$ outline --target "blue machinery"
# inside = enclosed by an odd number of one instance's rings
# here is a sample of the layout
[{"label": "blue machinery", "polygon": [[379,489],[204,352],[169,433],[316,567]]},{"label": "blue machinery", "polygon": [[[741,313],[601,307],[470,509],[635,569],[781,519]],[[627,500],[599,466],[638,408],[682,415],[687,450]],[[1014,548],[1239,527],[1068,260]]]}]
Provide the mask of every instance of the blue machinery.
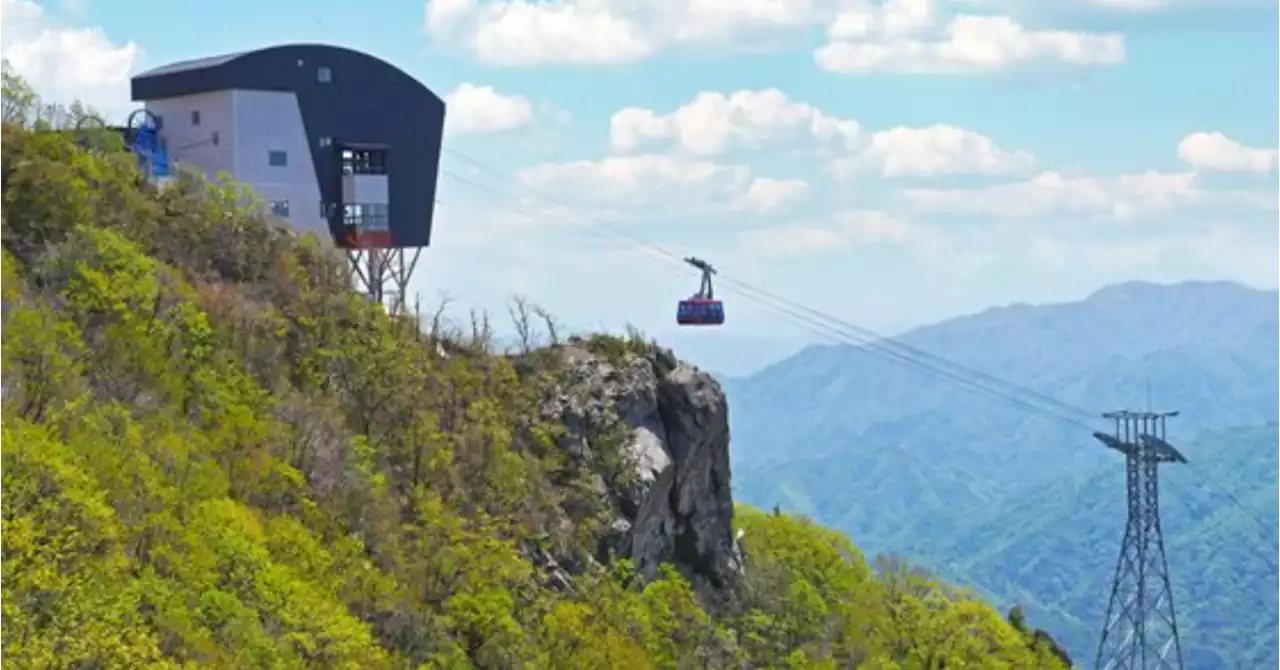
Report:
[{"label": "blue machinery", "polygon": [[136,157],[140,171],[149,178],[168,177],[171,172],[170,160],[164,143],[158,133],[161,124],[160,119],[146,109],[138,109],[130,114],[125,127],[108,126],[100,117],[92,114],[83,116],[76,121],[74,131],[79,145],[86,150],[106,150],[109,145],[102,144],[102,133],[118,133],[124,144],[124,149]]},{"label": "blue machinery", "polygon": [[139,169],[147,176],[157,178],[170,176],[170,162],[167,149],[159,136],[160,123],[157,117],[147,109],[138,109],[131,113],[124,129],[125,148],[136,156]]}]

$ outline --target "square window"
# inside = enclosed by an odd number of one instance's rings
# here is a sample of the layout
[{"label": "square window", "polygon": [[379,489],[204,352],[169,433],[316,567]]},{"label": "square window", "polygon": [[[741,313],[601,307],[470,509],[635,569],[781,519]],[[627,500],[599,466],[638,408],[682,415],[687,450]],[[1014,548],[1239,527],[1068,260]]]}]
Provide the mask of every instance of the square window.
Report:
[{"label": "square window", "polygon": [[320,83],[330,83],[332,80],[332,73],[330,67],[317,67],[317,81]]},{"label": "square window", "polygon": [[287,152],[278,150],[270,150],[268,153],[268,162],[270,167],[284,167],[288,165]]},{"label": "square window", "polygon": [[192,110],[190,116],[192,126],[199,126],[201,123],[201,115],[199,110]]},{"label": "square window", "polygon": [[270,204],[271,213],[275,216],[282,218],[288,218],[290,213],[289,202],[288,200],[282,200],[278,201],[272,201]]}]

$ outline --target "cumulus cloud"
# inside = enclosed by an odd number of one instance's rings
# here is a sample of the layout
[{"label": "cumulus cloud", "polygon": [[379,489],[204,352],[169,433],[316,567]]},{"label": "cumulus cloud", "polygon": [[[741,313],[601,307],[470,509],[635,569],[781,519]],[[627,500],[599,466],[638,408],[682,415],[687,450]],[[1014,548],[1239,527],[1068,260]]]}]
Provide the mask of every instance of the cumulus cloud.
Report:
[{"label": "cumulus cloud", "polygon": [[1257,172],[1268,172],[1276,168],[1278,151],[1273,149],[1247,147],[1219,132],[1195,132],[1184,137],[1179,143],[1177,148],[1180,159],[1193,168],[1209,171]]},{"label": "cumulus cloud", "polygon": [[1148,213],[1163,211],[1203,200],[1207,194],[1197,185],[1195,172],[1168,173],[1152,172],[1124,174],[1114,178],[1066,175],[1053,171],[1045,171],[1026,181],[979,188],[930,189],[926,188],[906,189],[903,194],[918,211],[942,214],[977,215],[1011,218],[1031,218],[1058,215],[1104,216],[1125,219]]},{"label": "cumulus cloud", "polygon": [[482,86],[463,82],[447,95],[446,132],[457,134],[478,134],[505,131],[528,125],[533,120],[533,105],[524,97],[504,95],[490,86]]},{"label": "cumulus cloud", "polygon": [[768,213],[777,211],[806,197],[810,190],[810,185],[803,180],[791,178],[787,179],[779,179],[764,177],[756,177],[751,181],[741,199],[742,205],[747,210],[759,213]]},{"label": "cumulus cloud", "polygon": [[431,39],[470,50],[484,63],[506,66],[535,66],[555,63],[605,65],[640,61],[671,47],[709,46],[758,47],[792,35],[798,44],[816,26],[827,25],[829,42],[814,53],[819,66],[835,72],[893,71],[906,72],[964,72],[998,69],[1024,62],[1047,60],[1083,65],[1110,65],[1124,60],[1123,40],[1120,35],[1051,30],[1029,30],[1005,16],[956,16],[947,23],[936,9],[934,0],[577,0],[542,2],[529,0],[427,0],[424,26]]},{"label": "cumulus cloud", "polygon": [[1167,8],[1177,3],[1170,0],[1088,0],[1088,4],[1107,9],[1112,9],[1130,12],[1143,12]]},{"label": "cumulus cloud", "polygon": [[772,256],[786,256],[809,255],[843,248],[881,244],[899,244],[917,237],[928,238],[927,229],[913,226],[901,219],[879,210],[846,210],[833,216],[829,222],[800,224],[744,231],[738,235],[738,242],[750,253]]},{"label": "cumulus cloud", "polygon": [[608,157],[598,161],[580,160],[562,163],[546,163],[524,169],[518,175],[519,180],[527,187],[565,192],[580,200],[593,200],[630,203],[659,202],[670,204],[695,201],[704,202],[720,197],[736,198],[745,191],[751,180],[749,168],[739,165],[723,165],[705,160],[688,160],[665,155],[648,154],[644,155]]},{"label": "cumulus cloud", "polygon": [[1001,149],[991,138],[974,131],[944,124],[938,124],[921,128],[895,127],[872,134],[864,148],[854,156],[839,159],[831,163],[830,169],[837,178],[847,178],[862,170],[874,170],[887,177],[915,175],[920,176],[1015,173],[1030,169],[1035,163],[1034,157],[1026,151]]},{"label": "cumulus cloud", "polygon": [[824,70],[847,74],[886,71],[904,73],[944,73],[991,72],[1030,62],[1056,62],[1079,66],[1102,66],[1119,64],[1125,60],[1124,37],[1116,33],[1101,34],[1062,30],[1035,30],[1026,28],[1008,16],[990,15],[958,15],[943,23],[932,0],[888,0],[880,5],[862,1],[843,11],[827,29],[828,43],[814,51],[815,62]]},{"label": "cumulus cloud", "polygon": [[1120,15],[1140,16],[1160,13],[1165,15],[1179,12],[1208,10],[1218,13],[1236,10],[1267,9],[1276,10],[1275,0],[1080,0],[1063,3],[1058,6],[1047,5],[1041,0],[949,0],[955,5],[980,7],[984,9],[1008,11],[1031,10],[1041,14],[1051,11],[1054,16],[1060,16],[1064,13],[1078,15],[1093,12],[1095,16]]},{"label": "cumulus cloud", "polygon": [[550,63],[604,64],[632,62],[646,58],[664,46],[682,44],[729,43],[736,38],[809,25],[825,0],[655,0],[639,3],[620,0],[562,0],[555,2],[534,2],[527,0],[429,0],[426,4],[426,30],[433,38],[457,43],[473,51],[481,61],[495,65],[528,66]]},{"label": "cumulus cloud", "polygon": [[747,166],[660,154],[646,154],[629,156],[613,156],[598,160],[580,160],[562,163],[545,163],[522,170],[517,177],[526,189],[572,199],[576,202],[659,208],[675,207],[704,213],[738,211],[759,214],[777,213],[803,200],[810,193],[810,185],[801,179],[754,176]]},{"label": "cumulus cloud", "polygon": [[722,154],[736,148],[760,148],[767,143],[808,141],[842,143],[850,146],[858,135],[858,122],[825,114],[809,104],[793,100],[785,93],[775,88],[761,90],[740,90],[728,94],[712,91],[700,92],[690,101],[669,114],[660,114],[654,110],[635,107],[624,108],[613,114],[610,121],[611,146],[615,152],[630,152],[652,142],[672,142],[686,152],[706,156]]},{"label": "cumulus cloud", "polygon": [[123,114],[133,106],[129,99],[129,78],[136,70],[144,50],[132,41],[122,44],[114,43],[101,28],[64,26],[53,20],[40,5],[28,0],[0,0],[0,12],[3,16],[3,42],[0,53],[46,100],[67,103],[77,100],[113,117]]},{"label": "cumulus cloud", "polygon": [[[828,168],[838,178],[847,178],[860,171],[880,172],[883,176],[1016,173],[1028,170],[1036,163],[1033,156],[1024,151],[1002,149],[990,138],[971,130],[940,123],[922,128],[895,127],[863,137],[859,123],[855,119],[829,114],[805,102],[795,101],[782,91],[774,88],[759,90],[741,90],[730,93],[704,91],[668,114],[645,108],[629,106],[614,113],[610,120],[610,145],[614,153],[628,153],[658,145],[671,146],[684,153],[702,156],[719,156],[735,150],[755,150],[771,148],[803,149],[807,146],[828,146],[848,150],[848,156],[833,161]],[[910,25],[911,14],[896,20],[903,25]]]}]

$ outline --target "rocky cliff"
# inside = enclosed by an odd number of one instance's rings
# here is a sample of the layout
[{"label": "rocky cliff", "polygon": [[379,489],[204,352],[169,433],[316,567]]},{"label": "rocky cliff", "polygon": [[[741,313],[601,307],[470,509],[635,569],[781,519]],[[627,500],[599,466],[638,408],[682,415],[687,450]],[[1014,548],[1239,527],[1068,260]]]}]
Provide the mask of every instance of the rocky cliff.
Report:
[{"label": "rocky cliff", "polygon": [[559,444],[571,458],[599,463],[610,450],[621,456],[617,472],[599,475],[598,492],[611,498],[616,515],[604,550],[632,559],[644,576],[653,578],[663,562],[675,565],[709,603],[724,602],[738,582],[742,571],[740,554],[734,538],[727,399],[721,387],[709,374],[675,358],[671,351],[651,345],[638,352],[602,354],[582,340],[574,340],[562,349],[565,372],[542,407],[543,413],[566,426]]}]

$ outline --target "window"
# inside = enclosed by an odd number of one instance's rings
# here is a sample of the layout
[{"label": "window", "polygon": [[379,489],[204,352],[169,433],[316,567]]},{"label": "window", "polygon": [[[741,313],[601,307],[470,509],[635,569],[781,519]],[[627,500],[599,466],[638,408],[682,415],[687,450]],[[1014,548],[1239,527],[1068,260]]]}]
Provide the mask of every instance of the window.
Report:
[{"label": "window", "polygon": [[201,115],[199,110],[192,110],[190,116],[192,126],[199,126],[201,123]]},{"label": "window", "polygon": [[268,162],[270,167],[284,167],[288,165],[287,152],[278,150],[270,150],[268,153]]},{"label": "window", "polygon": [[271,213],[275,216],[282,218],[289,218],[290,213],[289,202],[288,200],[281,200],[277,201],[272,201],[270,204]]},{"label": "window", "polygon": [[345,225],[356,227],[363,230],[385,230],[389,228],[389,208],[387,203],[345,203],[343,207],[343,220]]},{"label": "window", "polygon": [[323,148],[327,148],[331,146],[333,142],[332,137],[328,136],[321,136],[318,141],[319,147]]},{"label": "window", "polygon": [[332,80],[332,73],[330,67],[317,67],[317,82],[324,84],[330,83]]},{"label": "window", "polygon": [[342,155],[342,173],[348,175],[356,174],[375,175],[381,175],[386,174],[386,151],[375,149],[363,149],[361,150],[343,150]]}]

